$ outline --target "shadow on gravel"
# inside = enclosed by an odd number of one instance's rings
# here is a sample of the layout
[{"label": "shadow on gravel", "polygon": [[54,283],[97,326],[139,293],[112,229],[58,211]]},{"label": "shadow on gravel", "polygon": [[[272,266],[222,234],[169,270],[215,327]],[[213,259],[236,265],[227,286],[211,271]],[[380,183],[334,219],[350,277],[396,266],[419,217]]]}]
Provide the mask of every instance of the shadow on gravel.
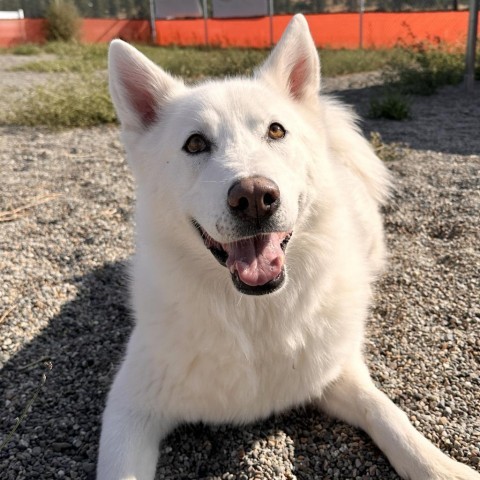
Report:
[{"label": "shadow on gravel", "polygon": [[361,126],[368,139],[370,131],[378,131],[385,143],[398,142],[416,150],[431,150],[437,152],[466,155],[480,155],[480,137],[477,132],[480,121],[480,82],[477,82],[476,91],[471,94],[467,94],[463,86],[445,87],[435,94],[430,96],[424,96],[414,95],[410,96],[411,106],[411,119],[400,121],[368,118],[371,98],[381,98],[384,94],[382,87],[378,86],[340,91],[333,94],[338,98],[353,106],[362,119]]},{"label": "shadow on gravel", "polygon": [[[367,478],[398,479],[383,455],[363,432],[328,417],[309,405],[268,419],[241,427],[224,426],[184,425],[169,436],[161,446],[161,458],[157,472],[157,480],[191,479],[210,480],[221,480],[291,479],[304,480],[338,478]],[[334,473],[342,463],[344,467],[341,472]]]},{"label": "shadow on gravel", "polygon": [[[20,414],[38,386],[44,371],[42,359],[50,358],[53,365],[46,382],[30,412],[17,431],[18,435],[0,454],[0,462],[9,459],[8,473],[23,472],[20,465],[27,469],[23,477],[11,475],[7,478],[56,478],[60,468],[66,473],[73,469],[80,472],[80,478],[94,478],[94,471],[100,427],[99,422],[105,396],[131,327],[131,321],[125,303],[125,276],[123,264],[119,262],[94,271],[78,279],[79,293],[74,301],[64,304],[58,316],[52,318],[48,327],[6,364],[0,375],[0,405],[10,402],[9,410]],[[16,418],[6,418],[2,415],[1,432],[6,434],[12,427]]]},{"label": "shadow on gravel", "polygon": [[[43,359],[50,358],[54,366],[27,417],[20,426],[15,437],[0,454],[0,461],[8,464],[6,479],[64,478],[94,479],[101,417],[106,395],[132,326],[125,300],[126,287],[124,264],[119,262],[106,265],[78,279],[80,289],[76,299],[66,304],[45,330],[6,364],[0,375],[0,404],[13,413],[1,418],[0,432],[7,433],[39,385],[43,371]],[[294,473],[298,479],[326,478],[334,477],[328,461],[342,454],[345,458],[346,478],[351,476],[357,459],[356,475],[363,479],[374,467],[379,478],[397,478],[373,443],[362,432],[335,421],[309,407],[291,412],[243,427],[188,425],[179,428],[162,443],[158,477],[163,480],[174,479],[218,479],[289,478],[290,460],[294,457]],[[268,472],[273,476],[262,476]]]}]

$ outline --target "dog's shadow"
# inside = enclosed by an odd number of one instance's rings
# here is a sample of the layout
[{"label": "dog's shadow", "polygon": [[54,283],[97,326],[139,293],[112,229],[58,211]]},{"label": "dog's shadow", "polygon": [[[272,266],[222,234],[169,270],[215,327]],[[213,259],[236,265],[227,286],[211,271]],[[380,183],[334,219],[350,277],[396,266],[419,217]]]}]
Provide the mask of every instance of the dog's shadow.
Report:
[{"label": "dog's shadow", "polygon": [[[0,460],[13,468],[17,455],[34,455],[34,461],[28,463],[26,478],[47,478],[51,465],[68,465],[77,472],[77,478],[94,479],[101,415],[109,387],[122,356],[133,323],[126,302],[126,276],[123,262],[108,264],[75,280],[79,287],[77,298],[65,304],[46,329],[8,361],[0,375],[1,433],[7,434],[40,384],[45,361],[52,361],[53,368],[28,414],[9,443],[0,453]],[[157,479],[224,479],[275,478],[282,479],[371,478],[374,469],[378,478],[397,478],[382,455],[365,435],[357,430],[327,417],[310,406],[243,427],[187,425],[178,428],[162,443]],[[342,472],[334,473],[343,464]]]}]

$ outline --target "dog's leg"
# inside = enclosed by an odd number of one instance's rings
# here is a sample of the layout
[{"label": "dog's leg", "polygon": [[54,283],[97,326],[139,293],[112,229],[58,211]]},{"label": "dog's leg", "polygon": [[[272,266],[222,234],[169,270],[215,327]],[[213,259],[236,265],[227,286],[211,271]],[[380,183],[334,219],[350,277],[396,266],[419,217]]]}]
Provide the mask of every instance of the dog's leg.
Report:
[{"label": "dog's leg", "polygon": [[480,475],[470,468],[451,459],[443,453],[418,432],[409,421],[405,413],[398,408],[387,396],[376,388],[362,359],[358,357],[358,362],[349,364],[339,379],[326,389],[321,399],[321,407],[327,412],[352,424],[361,428],[368,433],[379,447],[386,455],[397,472],[402,478],[412,480],[480,480]]},{"label": "dog's leg", "polygon": [[148,411],[145,405],[136,403],[143,396],[138,394],[137,386],[134,379],[124,374],[122,367],[114,382],[104,411],[97,472],[97,480],[154,480],[155,473],[158,457],[159,443],[174,427],[173,422],[161,417],[156,413]]}]

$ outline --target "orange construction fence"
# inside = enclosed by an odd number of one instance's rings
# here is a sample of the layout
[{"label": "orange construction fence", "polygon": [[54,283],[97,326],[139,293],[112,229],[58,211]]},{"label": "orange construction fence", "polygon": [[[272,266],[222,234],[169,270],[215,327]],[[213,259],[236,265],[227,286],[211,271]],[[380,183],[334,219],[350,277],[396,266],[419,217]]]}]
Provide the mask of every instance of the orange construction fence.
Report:
[{"label": "orange construction fence", "polygon": [[[362,46],[368,48],[392,47],[401,40],[407,43],[438,38],[450,44],[465,44],[467,35],[468,11],[449,11],[447,12],[418,12],[392,13],[368,12],[363,14],[363,25]],[[209,45],[253,47],[269,47],[271,43],[270,27],[273,27],[273,43],[277,42],[292,16],[286,15],[273,16],[271,26],[269,17],[246,19],[208,19],[206,27]],[[360,15],[356,13],[331,13],[306,15],[316,45],[320,47],[345,48],[358,48],[360,44]],[[205,44],[205,25],[202,19],[193,20],[156,20],[157,44],[162,45],[176,44],[181,45],[190,45]]]},{"label": "orange construction fence", "polygon": [[[273,34],[273,42],[277,42],[291,17],[287,15],[277,15],[272,18],[264,17],[245,19],[208,19],[205,25],[204,19],[174,20],[156,20],[157,45],[205,45],[207,32],[209,45],[251,47],[269,47],[271,43],[271,27]],[[429,39],[440,39],[450,44],[464,44],[467,36],[468,11],[443,11],[441,12],[415,12],[393,13],[367,12],[363,14],[363,25],[362,46],[368,48],[392,47],[400,40],[407,43]],[[356,13],[306,14],[315,42],[319,47],[346,48],[358,48],[360,44],[360,15]],[[146,20],[83,19],[81,40],[88,43],[107,42],[118,37],[132,42],[150,42],[150,23]],[[23,19],[21,20],[0,20],[0,46],[6,47],[24,43],[40,43],[45,41],[45,22],[41,19]]]},{"label": "orange construction fence", "polygon": [[[97,43],[108,42],[115,38],[122,38],[127,41],[144,43],[149,42],[151,37],[150,30],[150,23],[146,20],[136,20],[100,19],[86,18],[82,20],[81,33],[81,41],[88,43]],[[8,47],[20,44],[29,43],[43,43],[46,41],[45,24],[45,19],[23,19],[19,20],[0,20],[0,47]]]},{"label": "orange construction fence", "polygon": [[43,19],[2,20],[0,22],[0,46],[7,47],[24,43],[41,43],[45,41],[44,24],[45,23]]}]

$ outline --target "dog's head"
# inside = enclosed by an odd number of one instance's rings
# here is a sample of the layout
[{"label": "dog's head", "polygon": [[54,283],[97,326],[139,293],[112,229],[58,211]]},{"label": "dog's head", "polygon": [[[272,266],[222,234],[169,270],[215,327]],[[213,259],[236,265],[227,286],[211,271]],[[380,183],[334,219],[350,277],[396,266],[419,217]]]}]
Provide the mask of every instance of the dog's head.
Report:
[{"label": "dog's head", "polygon": [[313,182],[312,150],[318,150],[321,129],[316,128],[320,73],[318,56],[304,16],[298,15],[293,18],[279,43],[253,77],[206,82],[189,88],[151,62],[134,48],[119,40],[112,42],[109,57],[110,90],[122,127],[122,134],[130,163],[140,186],[139,191],[173,237],[180,229],[185,237],[185,224],[197,247],[201,245],[210,261],[219,263],[230,271],[235,287],[245,294],[258,295],[274,292],[285,283],[286,245],[306,218],[311,199],[308,192],[316,191],[316,187],[305,188]]}]

